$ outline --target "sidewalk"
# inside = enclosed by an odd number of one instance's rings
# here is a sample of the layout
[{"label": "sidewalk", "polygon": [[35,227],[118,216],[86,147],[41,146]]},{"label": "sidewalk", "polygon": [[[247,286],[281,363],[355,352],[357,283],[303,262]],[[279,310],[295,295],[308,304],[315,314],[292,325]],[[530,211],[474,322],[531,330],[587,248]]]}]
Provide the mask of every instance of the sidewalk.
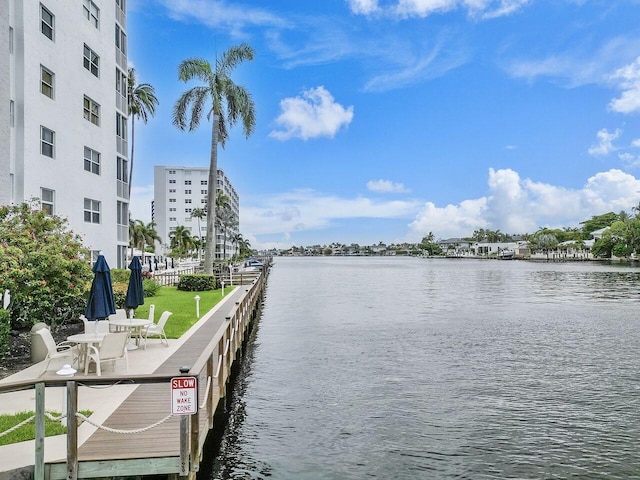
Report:
[{"label": "sidewalk", "polygon": [[[140,348],[128,352],[128,374],[152,374],[193,335],[203,325],[220,309],[231,310],[236,300],[245,293],[243,288],[238,287],[208,312],[192,327],[178,339],[169,339],[169,347],[165,347],[156,339],[147,341],[147,349]],[[115,385],[106,387],[92,388],[81,386],[78,390],[78,410],[92,410],[91,421],[100,424],[104,423],[123,402],[130,395],[137,389],[138,385]],[[0,447],[0,480],[4,479],[3,472],[34,465],[35,440]],[[9,414],[35,409],[35,390],[29,390],[0,394],[0,414]],[[67,458],[66,435],[45,438],[45,464]],[[64,398],[65,388],[47,387],[45,395],[45,409],[64,413],[66,406]],[[37,379],[44,364],[38,363],[20,372],[0,380],[0,384],[21,380]],[[84,422],[78,429],[78,446],[82,445],[96,430],[96,427]],[[115,372],[119,374],[125,373],[123,362],[116,362]],[[55,363],[52,361],[48,371],[57,371],[64,362]],[[102,375],[107,376],[114,371],[109,365]]]}]

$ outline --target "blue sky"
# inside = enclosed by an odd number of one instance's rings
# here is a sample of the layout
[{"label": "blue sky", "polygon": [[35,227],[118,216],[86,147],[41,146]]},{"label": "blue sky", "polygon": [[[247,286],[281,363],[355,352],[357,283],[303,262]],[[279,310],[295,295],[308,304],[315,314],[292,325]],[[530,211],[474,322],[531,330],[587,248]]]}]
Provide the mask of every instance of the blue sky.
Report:
[{"label": "blue sky", "polygon": [[136,70],[139,81],[154,85],[160,104],[156,115],[146,125],[136,122],[136,149],[131,210],[134,218],[150,220],[154,165],[209,166],[210,124],[204,122],[196,132],[181,132],[171,125],[171,114],[175,101],[190,85],[177,80],[177,66],[184,58],[201,57],[211,61],[230,46],[247,41],[256,51],[255,59],[234,70],[234,80],[253,93],[258,125],[247,140],[239,126],[233,129],[225,149],[219,149],[219,167],[226,171],[241,198],[240,231],[257,248],[340,243],[417,242],[431,231],[438,238],[469,236],[479,227],[513,234],[532,233],[541,227],[577,227],[582,220],[610,211],[630,211],[640,200],[640,0],[331,0],[315,1],[129,0],[128,29],[130,63]]}]

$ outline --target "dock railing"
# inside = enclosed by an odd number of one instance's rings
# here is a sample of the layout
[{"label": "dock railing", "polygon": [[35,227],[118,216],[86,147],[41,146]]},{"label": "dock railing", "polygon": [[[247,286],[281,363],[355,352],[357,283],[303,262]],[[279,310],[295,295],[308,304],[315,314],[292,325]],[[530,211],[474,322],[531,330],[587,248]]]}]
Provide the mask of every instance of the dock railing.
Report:
[{"label": "dock railing", "polygon": [[[230,310],[223,323],[194,363],[186,370],[177,371],[173,374],[138,374],[93,376],[77,374],[72,379],[49,376],[43,379],[0,383],[0,394],[30,389],[35,389],[35,418],[36,432],[33,471],[33,480],[44,480],[90,478],[102,476],[104,462],[83,462],[78,456],[78,420],[91,421],[78,412],[78,385],[93,387],[116,384],[129,385],[133,384],[168,383],[176,376],[195,376],[198,380],[198,411],[181,423],[188,426],[175,433],[180,436],[179,462],[162,464],[165,471],[157,473],[166,473],[167,465],[171,468],[174,479],[178,476],[193,479],[198,469],[202,451],[208,432],[213,427],[214,415],[221,399],[225,396],[227,384],[233,366],[251,323],[255,318],[266,282],[266,273],[255,279],[253,283],[244,287],[246,293]],[[44,461],[45,437],[45,387],[66,387],[67,409],[67,464],[51,464],[46,478]],[[111,476],[127,476],[156,473],[149,470],[149,465],[145,465],[146,470],[141,473],[139,467],[127,469],[124,462],[121,471],[111,472]],[[171,415],[151,426],[138,430],[145,431],[167,420]],[[134,435],[138,431],[130,430],[114,432]],[[111,431],[100,425],[91,425]],[[201,424],[208,427],[201,430]]]}]

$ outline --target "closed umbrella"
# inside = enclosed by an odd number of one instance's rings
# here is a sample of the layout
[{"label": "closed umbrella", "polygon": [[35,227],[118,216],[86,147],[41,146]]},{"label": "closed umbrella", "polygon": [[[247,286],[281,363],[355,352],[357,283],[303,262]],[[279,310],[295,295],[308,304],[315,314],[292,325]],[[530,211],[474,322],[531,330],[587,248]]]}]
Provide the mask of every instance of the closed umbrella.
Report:
[{"label": "closed umbrella", "polygon": [[150,257],[148,261],[149,265],[149,272],[153,272],[152,261],[152,260]]},{"label": "closed umbrella", "polygon": [[[125,308],[132,310],[134,310],[140,305],[144,304],[144,293],[142,279],[142,266],[137,256],[134,256],[128,268],[131,270],[125,301]],[[129,315],[131,318],[132,314]]]},{"label": "closed umbrella", "polygon": [[171,267],[172,269],[176,268],[174,266],[174,260],[172,256],[171,261]]},{"label": "closed umbrella", "polygon": [[110,269],[104,256],[100,254],[92,269],[94,275],[84,315],[89,321],[95,321],[108,318],[111,315],[116,313],[116,309],[111,280]]},{"label": "closed umbrella", "polygon": [[168,260],[165,256],[165,270],[168,269]]}]

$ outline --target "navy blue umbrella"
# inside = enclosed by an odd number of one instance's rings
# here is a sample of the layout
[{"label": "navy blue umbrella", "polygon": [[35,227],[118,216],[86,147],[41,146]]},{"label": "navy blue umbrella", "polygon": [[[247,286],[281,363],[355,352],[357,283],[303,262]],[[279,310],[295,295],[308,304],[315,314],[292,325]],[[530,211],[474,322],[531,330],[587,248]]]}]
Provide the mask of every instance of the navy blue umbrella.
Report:
[{"label": "navy blue umbrella", "polygon": [[169,259],[165,258],[165,269],[168,269],[168,260]]},{"label": "navy blue umbrella", "polygon": [[150,257],[148,261],[149,265],[149,272],[153,272],[152,261]]},{"label": "navy blue umbrella", "polygon": [[107,318],[112,314],[116,313],[115,302],[112,287],[110,271],[109,267],[103,255],[99,255],[92,269],[94,275],[84,315],[87,319],[93,321]]},{"label": "navy blue umbrella", "polygon": [[135,309],[144,303],[144,293],[142,279],[142,266],[137,256],[134,256],[128,268],[131,270],[125,301],[125,307],[128,309]]},{"label": "navy blue umbrella", "polygon": [[171,261],[171,268],[174,269],[174,260],[172,256]]}]

